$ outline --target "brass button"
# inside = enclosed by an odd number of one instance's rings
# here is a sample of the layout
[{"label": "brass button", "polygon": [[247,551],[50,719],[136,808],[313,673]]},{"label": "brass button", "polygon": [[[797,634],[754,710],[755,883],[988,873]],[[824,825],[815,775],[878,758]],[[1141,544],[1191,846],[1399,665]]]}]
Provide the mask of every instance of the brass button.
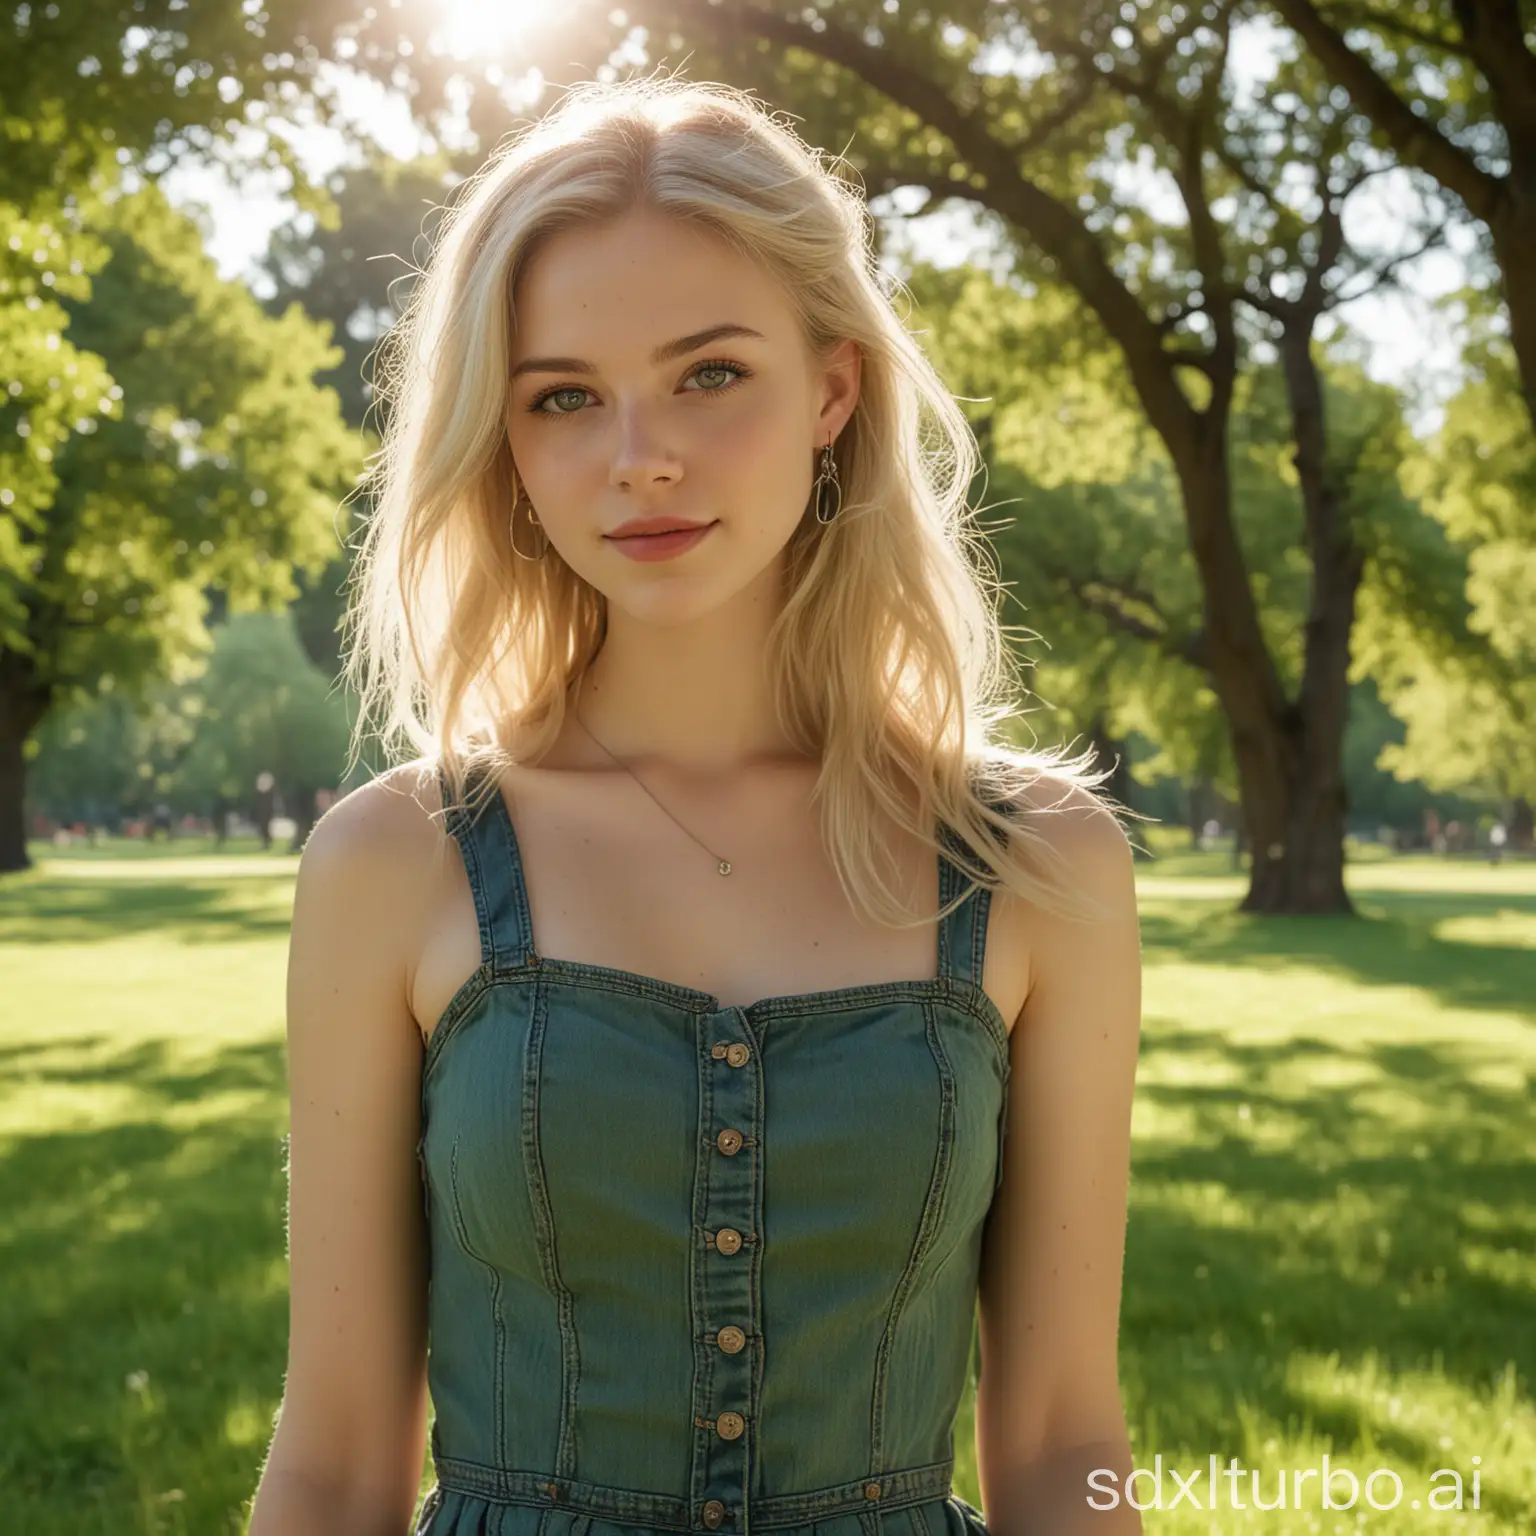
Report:
[{"label": "brass button", "polygon": [[716,1233],[714,1241],[718,1251],[724,1255],[733,1255],[739,1251],[742,1245],[742,1235],[736,1229],[728,1228],[723,1228]]},{"label": "brass button", "polygon": [[881,1496],[881,1485],[877,1482],[868,1482],[864,1488],[864,1494],[867,1500],[878,1500]]},{"label": "brass button", "polygon": [[709,1500],[702,1506],[701,1515],[704,1524],[712,1529],[721,1525],[725,1517],[725,1507],[720,1500]]},{"label": "brass button", "polygon": [[738,1152],[743,1144],[743,1137],[741,1131],[734,1129],[721,1130],[715,1142],[720,1152],[728,1156],[733,1156]]},{"label": "brass button", "polygon": [[739,1437],[745,1430],[745,1421],[740,1414],[728,1411],[718,1416],[716,1428],[720,1437],[727,1440],[733,1440]]},{"label": "brass button", "polygon": [[746,1064],[751,1054],[749,1047],[743,1043],[737,1042],[729,1045],[726,1051],[726,1060],[731,1067],[738,1068]]},{"label": "brass button", "polygon": [[731,1354],[739,1352],[744,1346],[746,1339],[744,1332],[733,1324],[720,1329],[717,1335],[717,1342],[722,1351]]},{"label": "brass button", "polygon": [[723,1044],[715,1044],[711,1050],[711,1055],[714,1060],[722,1060],[726,1058],[727,1052],[727,1047]]}]

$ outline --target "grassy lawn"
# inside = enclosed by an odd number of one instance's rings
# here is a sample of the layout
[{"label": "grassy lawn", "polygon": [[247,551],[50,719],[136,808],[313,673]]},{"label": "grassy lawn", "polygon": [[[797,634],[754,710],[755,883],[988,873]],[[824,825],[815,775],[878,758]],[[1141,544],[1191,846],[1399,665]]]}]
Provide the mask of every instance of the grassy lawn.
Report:
[{"label": "grassy lawn", "polygon": [[[1162,1456],[1165,1513],[1145,1516],[1147,1530],[1189,1536],[1361,1531],[1528,1534],[1536,1513],[1536,867],[1367,857],[1350,866],[1359,919],[1249,920],[1232,912],[1243,886],[1215,853],[1171,856],[1142,867],[1145,1017],[1123,1323],[1123,1375],[1139,1466]],[[39,869],[0,881],[0,1484],[7,1528],[37,1536],[240,1533],[280,1396],[285,1356],[283,965],[294,858],[278,853],[38,848]],[[1251,1507],[1250,1468],[1270,1503],[1277,1475],[1321,1469],[1323,1454],[1361,1477],[1388,1468],[1404,1483],[1398,1509],[1323,1511],[1316,1475],[1303,1484],[1300,1509],[1239,1512],[1224,1481],[1219,1513],[1209,1512],[1208,1457],[1238,1458],[1241,1502]],[[957,1491],[978,1505],[967,1403],[957,1430]],[[1458,1515],[1428,1508],[1438,1468],[1461,1474],[1465,1506]],[[1393,1496],[1385,1475],[1372,1484],[1378,1504]]]}]

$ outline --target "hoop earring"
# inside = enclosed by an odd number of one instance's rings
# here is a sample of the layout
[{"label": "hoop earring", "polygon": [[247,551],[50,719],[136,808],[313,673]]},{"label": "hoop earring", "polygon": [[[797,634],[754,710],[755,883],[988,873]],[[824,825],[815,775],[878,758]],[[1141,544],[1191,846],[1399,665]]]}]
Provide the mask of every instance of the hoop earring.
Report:
[{"label": "hoop earring", "polygon": [[818,522],[824,525],[832,523],[840,513],[842,505],[842,490],[835,461],[833,457],[831,439],[821,448],[820,466],[813,492]]},{"label": "hoop earring", "polygon": [[517,547],[515,533],[518,508],[526,508],[530,523],[535,527],[541,527],[531,504],[525,497],[519,496],[513,507],[509,522],[509,541],[514,554],[523,559],[536,562],[541,560],[547,555],[550,542],[546,531],[544,535],[543,546],[537,555],[526,555]]}]

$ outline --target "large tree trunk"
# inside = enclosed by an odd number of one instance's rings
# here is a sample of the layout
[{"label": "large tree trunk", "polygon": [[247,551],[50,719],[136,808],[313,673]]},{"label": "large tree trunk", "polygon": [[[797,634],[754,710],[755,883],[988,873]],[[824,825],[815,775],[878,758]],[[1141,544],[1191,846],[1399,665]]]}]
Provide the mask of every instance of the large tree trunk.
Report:
[{"label": "large tree trunk", "polygon": [[0,873],[24,870],[31,864],[27,854],[24,800],[25,782],[24,745],[46,712],[49,695],[38,683],[32,665],[21,654],[0,647]]},{"label": "large tree trunk", "polygon": [[[1353,910],[1344,886],[1344,841],[1347,797],[1342,768],[1343,739],[1348,717],[1350,643],[1364,561],[1350,525],[1346,489],[1327,449],[1322,385],[1311,351],[1312,317],[1285,328],[1281,351],[1297,446],[1294,456],[1305,515],[1305,541],[1313,572],[1304,644],[1304,664],[1299,697],[1279,723],[1285,795],[1277,801],[1261,805],[1249,823],[1254,829],[1254,878],[1241,910],[1325,912]],[[1256,785],[1262,795],[1268,780]]]},{"label": "large tree trunk", "polygon": [[[1196,556],[1202,570],[1208,669],[1229,726],[1239,781],[1244,839],[1251,852],[1248,889],[1239,910],[1270,913],[1321,913],[1353,911],[1343,883],[1344,793],[1341,758],[1346,709],[1350,630],[1362,561],[1341,530],[1318,536],[1329,525],[1326,509],[1308,505],[1309,540],[1314,566],[1312,605],[1307,621],[1306,668],[1298,701],[1288,701],[1258,626],[1247,575],[1229,515],[1230,489],[1224,447],[1214,435],[1201,445],[1198,457],[1179,464]],[[1298,445],[1298,466],[1309,455]]]}]

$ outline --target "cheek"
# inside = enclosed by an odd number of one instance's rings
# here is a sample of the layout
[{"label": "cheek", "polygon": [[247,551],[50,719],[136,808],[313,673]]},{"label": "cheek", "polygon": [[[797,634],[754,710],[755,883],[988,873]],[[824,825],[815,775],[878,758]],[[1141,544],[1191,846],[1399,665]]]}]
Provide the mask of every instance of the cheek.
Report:
[{"label": "cheek", "polygon": [[701,423],[695,442],[699,457],[708,459],[721,472],[739,481],[744,478],[782,488],[793,483],[803,468],[811,465],[812,455],[802,421],[789,411],[754,409],[751,401],[739,401],[708,412],[712,419]]}]

